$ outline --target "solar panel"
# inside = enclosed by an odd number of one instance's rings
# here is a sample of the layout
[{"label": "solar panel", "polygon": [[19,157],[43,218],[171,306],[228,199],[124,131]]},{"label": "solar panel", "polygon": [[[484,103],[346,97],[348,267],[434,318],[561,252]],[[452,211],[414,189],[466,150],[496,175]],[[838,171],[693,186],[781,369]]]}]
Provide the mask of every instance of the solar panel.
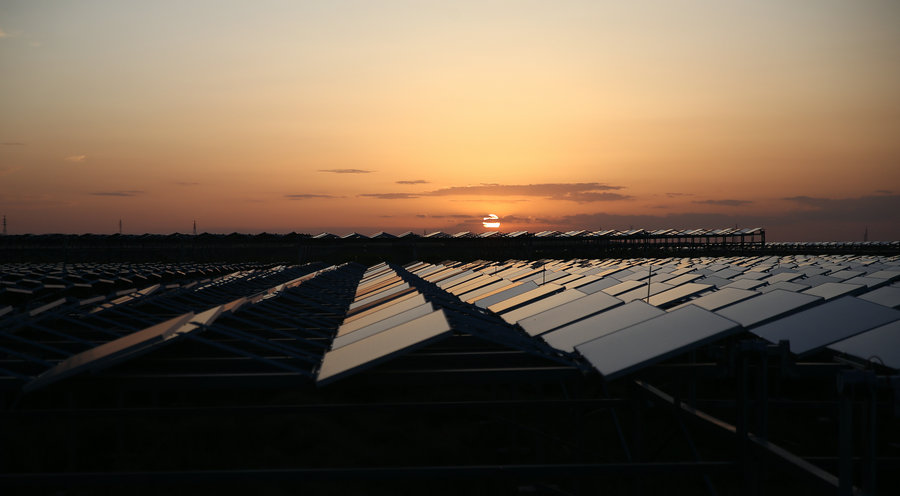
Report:
[{"label": "solar panel", "polygon": [[625,281],[603,289],[604,292],[613,296],[625,293],[632,290],[645,285],[645,283],[638,281]]},{"label": "solar panel", "polygon": [[664,311],[639,300],[616,307],[588,318],[581,320],[544,334],[540,337],[547,343],[557,349],[569,352],[573,352],[577,345],[605,335],[610,334],[637,323],[665,314]]},{"label": "solar panel", "polygon": [[543,298],[556,293],[563,291],[563,287],[550,283],[539,286],[532,290],[516,295],[493,304],[487,307],[490,311],[497,313],[501,313]]},{"label": "solar panel", "polygon": [[822,301],[821,297],[780,290],[776,290],[717,310],[716,313],[722,316],[735,321],[748,328],[789,312],[801,309],[816,302]]},{"label": "solar panel", "polygon": [[[770,277],[775,277],[768,273],[756,271],[747,271],[749,272],[742,273],[728,279],[737,280],[747,279],[752,280],[759,280],[766,279],[766,282],[770,282]],[[798,277],[802,274],[796,274],[795,278]]]},{"label": "solar panel", "polygon": [[866,361],[873,361],[893,369],[900,369],[900,320],[898,320],[856,335],[829,345],[829,349],[859,358]]},{"label": "solar panel", "polygon": [[547,310],[523,319],[517,322],[528,334],[535,336],[567,324],[622,304],[621,300],[602,292],[597,292]]},{"label": "solar panel", "polygon": [[499,292],[517,285],[516,283],[504,279],[500,279],[478,287],[460,294],[457,296],[462,300],[471,303],[479,298]]},{"label": "solar panel", "polygon": [[657,294],[651,296],[648,303],[654,306],[660,307],[664,307],[678,301],[691,296],[714,288],[715,286],[695,283],[687,283]]},{"label": "solar panel", "polygon": [[357,300],[349,305],[349,309],[352,310],[375,301],[406,290],[410,288],[409,283],[403,282],[370,294],[369,294],[363,298]]},{"label": "solar panel", "polygon": [[425,280],[431,282],[441,281],[442,280],[457,274],[461,272],[461,269],[448,267],[442,270],[431,274],[423,278]]},{"label": "solar panel", "polygon": [[399,276],[392,270],[388,270],[387,273],[381,274],[371,278],[365,279],[361,279],[357,288],[357,294],[363,293],[380,284],[382,284],[395,278],[399,280]]},{"label": "solar panel", "polygon": [[722,285],[722,289],[729,288],[741,289],[750,290],[755,289],[766,284],[766,281],[755,280],[751,279],[739,279],[723,286]]},{"label": "solar panel", "polygon": [[388,329],[431,313],[435,310],[431,303],[425,303],[394,314],[370,324],[353,330],[341,333],[335,337],[332,343],[332,350],[360,340]]},{"label": "solar panel", "polygon": [[850,284],[861,284],[873,289],[879,287],[886,285],[891,280],[886,278],[880,278],[869,276],[858,276],[844,281],[845,283]]},{"label": "solar panel", "polygon": [[481,308],[487,308],[492,305],[499,302],[535,289],[539,286],[532,282],[526,282],[524,283],[514,283],[508,288],[492,294],[486,295],[474,300],[468,300]]},{"label": "solar panel", "polygon": [[747,290],[732,288],[718,290],[689,301],[675,308],[675,309],[692,304],[710,311],[714,311],[727,306],[759,295],[761,293],[751,290]]},{"label": "solar panel", "polygon": [[565,285],[584,278],[586,276],[576,273],[572,273],[571,271],[567,271],[567,274],[554,282],[561,285]]},{"label": "solar panel", "polygon": [[336,335],[340,336],[366,326],[421,305],[425,303],[424,296],[419,293],[413,293],[407,298],[392,301],[383,305],[376,307],[365,315],[359,318],[345,321],[338,329]]},{"label": "solar panel", "polygon": [[611,380],[741,331],[740,326],[735,322],[695,306],[690,305],[579,345],[575,347],[607,380]]},{"label": "solar panel", "polygon": [[891,309],[875,303],[849,296],[843,297],[780,319],[752,330],[753,333],[771,342],[776,343],[781,340],[789,340],[791,352],[800,355],[868,330],[896,320],[900,320],[900,310]]},{"label": "solar panel", "polygon": [[465,281],[457,285],[444,289],[452,294],[457,295],[482,287],[492,282],[495,282],[499,280],[498,278],[484,274],[480,274],[473,278]]},{"label": "solar panel", "polygon": [[811,287],[817,286],[829,282],[841,282],[839,279],[823,275],[816,275],[814,276],[796,279],[792,282],[809,285]]},{"label": "solar panel", "polygon": [[848,269],[843,270],[828,274],[829,277],[833,277],[842,281],[848,279],[866,274],[866,271],[856,271]]},{"label": "solar panel", "polygon": [[639,299],[647,299],[648,291],[651,296],[672,289],[672,286],[665,283],[658,283],[654,282],[649,285],[649,291],[646,283],[641,287],[632,290],[615,296],[627,303]]},{"label": "solar panel", "polygon": [[438,310],[429,314],[370,336],[337,349],[326,352],[317,375],[317,384],[323,385],[348,375],[364,370],[404,352],[414,349],[450,335],[451,328],[442,311]]},{"label": "solar panel", "polygon": [[809,288],[807,285],[784,281],[780,281],[775,283],[763,286],[757,290],[761,293],[765,293],[773,291],[779,289],[794,292],[800,292]]},{"label": "solar panel", "polygon": [[[206,323],[214,319],[221,311],[221,307],[216,307],[197,315],[191,312],[116,339],[74,355],[60,362],[25,385],[23,389],[29,391],[38,389],[64,378],[89,369],[99,369],[117,362],[125,357],[131,356],[173,337],[181,329],[187,326],[189,321],[198,320],[202,323]],[[191,326],[189,330],[194,330],[197,326]]]},{"label": "solar panel", "polygon": [[591,294],[621,283],[621,282],[614,278],[610,277],[585,281],[584,279],[592,278],[596,276],[585,276],[585,278],[575,283],[573,288],[587,294]]},{"label": "solar panel", "polygon": [[367,308],[362,309],[358,312],[345,315],[343,322],[345,324],[367,316],[373,313],[380,311],[389,306],[398,304],[408,299],[413,298],[420,295],[417,291],[413,290],[408,293],[404,294],[381,303]]},{"label": "solar panel", "polygon": [[794,280],[802,276],[802,274],[794,272],[781,272],[765,278],[765,282],[771,285],[781,282],[789,282]]},{"label": "solar panel", "polygon": [[865,286],[863,285],[844,283],[825,283],[802,291],[803,294],[809,294],[821,297],[827,300],[833,299],[842,296],[861,292],[865,290]]},{"label": "solar panel", "polygon": [[737,276],[743,274],[746,270],[732,267],[728,267],[719,270],[710,275],[714,277],[719,277],[725,279],[730,279],[734,280]]},{"label": "solar panel", "polygon": [[730,280],[716,277],[707,276],[700,279],[697,279],[696,282],[706,284],[711,284],[721,288],[735,282]]},{"label": "solar panel", "polygon": [[868,277],[873,278],[880,279],[884,279],[891,280],[900,279],[900,270],[882,270],[868,274]]},{"label": "solar panel", "polygon": [[900,286],[886,286],[870,291],[859,296],[859,298],[877,303],[893,308],[900,308]]},{"label": "solar panel", "polygon": [[666,280],[665,282],[673,286],[676,286],[694,281],[702,277],[702,275],[697,273],[682,273],[671,279]]},{"label": "solar panel", "polygon": [[565,290],[507,312],[505,312],[500,316],[507,322],[513,324],[520,320],[576,299],[586,296],[585,294],[575,290]]},{"label": "solar panel", "polygon": [[437,286],[443,289],[445,289],[475,278],[479,276],[479,274],[471,270],[465,270],[463,271],[436,283]]},{"label": "solar panel", "polygon": [[539,284],[543,284],[552,282],[556,283],[557,280],[567,277],[569,274],[562,271],[551,271],[540,271],[527,277],[519,279],[517,280],[526,281],[533,281]]},{"label": "solar panel", "polygon": [[361,284],[357,289],[355,295],[355,299],[360,299],[379,291],[395,286],[404,282],[399,276],[394,275],[388,279],[380,282],[363,286]]}]

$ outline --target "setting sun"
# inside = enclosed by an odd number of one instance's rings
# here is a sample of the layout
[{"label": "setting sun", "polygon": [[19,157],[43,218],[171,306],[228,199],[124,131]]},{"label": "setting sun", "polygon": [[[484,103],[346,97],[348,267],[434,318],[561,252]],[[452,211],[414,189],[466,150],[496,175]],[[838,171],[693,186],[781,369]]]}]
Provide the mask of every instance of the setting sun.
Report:
[{"label": "setting sun", "polygon": [[486,228],[499,228],[500,226],[499,217],[494,214],[489,214],[483,218],[483,226]]}]

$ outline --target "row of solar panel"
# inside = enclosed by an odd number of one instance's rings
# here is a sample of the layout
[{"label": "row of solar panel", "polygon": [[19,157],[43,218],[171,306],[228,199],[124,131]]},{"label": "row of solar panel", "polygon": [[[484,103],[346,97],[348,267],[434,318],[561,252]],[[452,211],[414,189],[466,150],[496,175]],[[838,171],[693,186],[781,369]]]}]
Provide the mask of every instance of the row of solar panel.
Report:
[{"label": "row of solar panel", "polygon": [[506,233],[495,231],[489,231],[478,233],[467,231],[458,232],[454,234],[437,231],[420,235],[410,231],[397,235],[381,232],[368,236],[355,232],[341,236],[327,232],[323,232],[312,237],[316,239],[362,239],[427,238],[471,238],[502,237],[512,238],[525,237],[552,238],[587,238],[610,237],[640,237],[644,236],[677,238],[682,237],[750,236],[763,234],[763,228],[755,228],[685,229],[669,229],[647,230],[641,229],[619,230],[576,230],[564,232],[558,231],[544,231],[538,232],[518,231]]},{"label": "row of solar panel", "polygon": [[[77,353],[68,353],[64,350],[49,348],[46,342],[35,340],[29,342],[36,347],[56,353],[62,359],[55,359],[45,354],[43,359],[27,355],[21,347],[17,350],[10,350],[8,342],[4,341],[0,351],[17,357],[47,365],[46,370],[32,377],[9,371],[4,371],[26,381],[22,388],[26,391],[36,390],[70,376],[86,371],[98,371],[158,349],[178,339],[188,337],[216,346],[216,341],[197,337],[200,332],[210,333],[223,332],[231,339],[246,340],[248,344],[270,348],[276,347],[283,353],[292,349],[287,345],[240,331],[235,325],[215,327],[224,317],[231,316],[243,308],[264,306],[267,301],[334,269],[334,267],[313,271],[314,266],[301,271],[302,275],[247,296],[238,297],[233,300],[194,311],[188,311],[136,331],[113,335],[113,339],[108,339]],[[18,344],[29,343],[28,337],[34,339],[35,329],[47,331],[47,326],[37,326],[33,323],[22,332],[12,332],[4,329],[0,334],[0,338],[14,338]],[[267,361],[264,357],[241,350],[239,346],[227,345],[229,351]],[[126,313],[140,311],[132,305],[145,302],[134,300],[121,303]],[[99,306],[90,313],[109,313],[110,309],[123,310],[123,308]],[[200,301],[201,304],[222,299],[227,293],[215,292],[210,299]],[[297,276],[297,269],[289,270],[283,267],[280,273]],[[55,336],[75,339],[79,336],[56,332]],[[159,316],[150,316],[150,321],[159,321]],[[212,288],[208,285],[197,289],[201,291]],[[322,318],[321,306],[316,317]],[[281,366],[299,372],[297,368]],[[322,287],[314,291],[322,294]],[[280,338],[285,336],[275,331]],[[302,355],[302,351],[294,350]]]},{"label": "row of solar panel", "polygon": [[52,302],[60,303],[60,299],[73,299],[84,300],[102,298],[115,298],[129,294],[156,284],[172,287],[187,284],[202,284],[222,275],[250,271],[258,271],[266,269],[279,269],[271,264],[266,265],[251,263],[230,264],[194,263],[170,264],[157,263],[137,264],[46,264],[9,263],[0,265],[0,316],[15,312],[32,312]]},{"label": "row of solar panel", "polygon": [[763,258],[715,259],[695,261],[680,259],[648,261],[553,261],[537,266],[530,263],[413,265],[409,270],[469,302],[488,309],[563,352],[579,352],[608,378],[623,374],[649,360],[659,360],[714,339],[747,330],[770,341],[790,340],[792,352],[802,355],[829,346],[864,359],[876,356],[888,367],[900,368],[899,346],[884,346],[900,343],[896,329],[900,315],[900,287],[888,285],[900,277],[900,266],[896,259],[849,257],[795,257],[784,259]]},{"label": "row of solar panel", "polygon": [[[514,348],[579,366],[586,363],[611,379],[745,330],[771,342],[789,340],[792,352],[804,355],[827,347],[865,360],[875,356],[887,367],[899,369],[900,309],[900,261],[895,257],[789,257],[761,257],[583,260],[527,262],[415,263],[400,268],[381,263],[361,273],[352,302],[327,310],[336,320],[322,354],[311,354],[318,384],[326,384],[453,334],[473,333]],[[283,267],[274,272],[284,281],[261,292],[259,286],[241,286],[225,291],[211,283],[177,295],[149,287],[120,301],[94,305],[86,318],[85,307],[49,311],[29,317],[21,327],[0,331],[0,352],[45,371],[30,379],[28,372],[3,371],[27,381],[33,389],[98,364],[107,364],[157,348],[157,343],[205,329],[287,351],[283,343],[269,342],[262,332],[284,333],[253,322],[264,303],[290,297],[286,288],[312,286],[335,267],[314,271]],[[311,300],[332,284],[328,282],[278,311],[314,321],[320,311]],[[236,313],[253,331],[239,333],[230,326],[211,325],[218,318]],[[68,340],[71,352],[37,339],[41,333]],[[118,326],[115,331],[102,327],[114,321]],[[235,295],[255,295],[251,301]]]}]

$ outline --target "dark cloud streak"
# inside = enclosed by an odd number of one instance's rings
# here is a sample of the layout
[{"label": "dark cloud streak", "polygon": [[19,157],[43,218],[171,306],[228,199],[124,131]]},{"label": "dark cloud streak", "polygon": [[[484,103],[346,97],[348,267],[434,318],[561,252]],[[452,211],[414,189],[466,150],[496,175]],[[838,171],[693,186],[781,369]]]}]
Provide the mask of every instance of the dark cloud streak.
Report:
[{"label": "dark cloud streak", "polygon": [[286,194],[285,198],[293,200],[318,199],[330,199],[339,198],[339,197],[331,195],[315,194]]},{"label": "dark cloud streak", "polygon": [[415,194],[401,193],[372,193],[368,194],[361,194],[357,196],[372,198],[388,200],[403,199],[412,199],[419,198],[419,195]]},{"label": "dark cloud streak", "polygon": [[705,204],[721,206],[737,207],[752,204],[754,201],[744,200],[730,199],[714,200],[702,200],[693,201],[693,203],[698,204]]},{"label": "dark cloud streak", "polygon": [[608,192],[623,189],[623,187],[594,182],[588,183],[550,183],[519,185],[485,184],[474,186],[459,186],[440,189],[423,194],[429,196],[526,196],[543,197],[547,199],[572,201],[582,203],[629,200],[632,196]]},{"label": "dark cloud streak", "polygon": [[111,191],[93,192],[89,194],[95,196],[116,197],[133,197],[138,196],[146,192],[142,190],[122,190],[120,191]]},{"label": "dark cloud streak", "polygon": [[319,169],[318,172],[334,173],[339,174],[364,174],[376,172],[376,171],[371,170],[353,169],[350,168],[346,169]]}]

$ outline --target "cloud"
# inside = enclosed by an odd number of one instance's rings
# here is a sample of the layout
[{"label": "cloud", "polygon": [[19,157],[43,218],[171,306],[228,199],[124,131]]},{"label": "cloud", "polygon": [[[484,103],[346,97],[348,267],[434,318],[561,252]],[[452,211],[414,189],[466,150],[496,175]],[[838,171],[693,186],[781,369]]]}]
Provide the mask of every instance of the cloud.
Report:
[{"label": "cloud", "polygon": [[340,198],[332,195],[316,194],[286,194],[284,197],[293,200],[316,199],[316,198],[329,199]]},{"label": "cloud", "polygon": [[25,143],[21,142],[2,142],[0,145],[5,146],[25,146]]},{"label": "cloud", "polygon": [[[437,218],[444,219],[442,218],[463,219],[476,219],[476,217],[472,215],[462,214],[449,214],[445,215],[439,215],[423,216],[424,217]],[[481,219],[482,218],[478,217],[477,219],[480,223]]]},{"label": "cloud", "polygon": [[573,201],[579,203],[626,200],[633,197],[617,193],[611,193],[607,191],[624,189],[622,187],[592,182],[590,183],[553,183],[518,185],[486,184],[474,186],[461,186],[445,188],[425,193],[429,196],[528,196],[543,197],[547,199]]},{"label": "cloud", "polygon": [[368,197],[373,198],[390,200],[397,199],[411,199],[418,198],[421,196],[416,194],[400,193],[372,193],[368,194],[361,194],[357,196],[364,197]]},{"label": "cloud", "polygon": [[687,193],[671,192],[670,193],[666,193],[666,196],[670,198],[682,197],[685,196],[695,196],[691,193]]},{"label": "cloud", "polygon": [[65,160],[69,162],[78,163],[82,163],[86,161],[87,160],[87,156],[82,154],[83,155],[74,155],[66,157]]},{"label": "cloud", "polygon": [[429,182],[430,181],[422,180],[399,180],[401,181],[396,181],[396,184],[410,185],[423,184],[428,184]]},{"label": "cloud", "polygon": [[96,196],[121,197],[132,197],[140,195],[145,193],[145,191],[139,190],[120,190],[116,191],[111,191],[93,192],[89,194]]},{"label": "cloud", "polygon": [[888,195],[892,194],[892,191],[888,190],[876,190],[875,193],[877,194]]},{"label": "cloud", "polygon": [[693,203],[698,204],[705,204],[721,206],[727,206],[734,207],[746,205],[754,203],[752,201],[746,200],[728,199],[724,199],[720,200],[711,200],[693,201]]},{"label": "cloud", "polygon": [[201,184],[198,182],[193,182],[177,181],[173,183],[176,185],[189,187],[192,186],[198,186]]},{"label": "cloud", "polygon": [[377,172],[372,170],[352,169],[321,169],[317,172],[324,172],[342,174],[364,174],[368,173]]}]

